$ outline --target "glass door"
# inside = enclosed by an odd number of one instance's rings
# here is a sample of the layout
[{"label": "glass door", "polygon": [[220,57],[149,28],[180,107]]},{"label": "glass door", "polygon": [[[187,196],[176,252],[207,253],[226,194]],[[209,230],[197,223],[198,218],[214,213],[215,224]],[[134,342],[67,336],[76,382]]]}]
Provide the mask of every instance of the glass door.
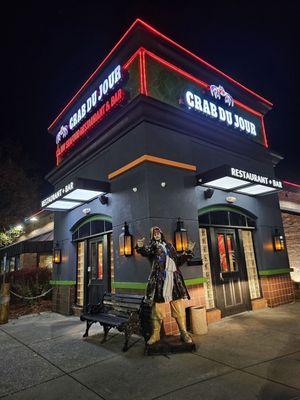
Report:
[{"label": "glass door", "polygon": [[213,266],[213,277],[216,295],[216,305],[221,311],[223,316],[238,313],[250,309],[250,300],[248,282],[244,255],[240,244],[242,240],[239,230],[231,229],[211,228],[211,234]]},{"label": "glass door", "polygon": [[94,304],[98,303],[101,299],[104,293],[110,291],[111,281],[109,262],[110,258],[109,256],[108,235],[105,235],[100,237],[91,239],[88,242],[88,250],[87,289],[87,301]]}]

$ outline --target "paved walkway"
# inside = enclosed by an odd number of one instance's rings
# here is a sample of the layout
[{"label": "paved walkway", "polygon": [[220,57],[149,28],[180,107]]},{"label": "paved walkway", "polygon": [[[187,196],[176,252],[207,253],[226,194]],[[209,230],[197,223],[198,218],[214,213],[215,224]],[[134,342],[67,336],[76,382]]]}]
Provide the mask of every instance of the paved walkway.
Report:
[{"label": "paved walkway", "polygon": [[100,344],[101,334],[98,326],[91,328],[91,337],[83,340],[84,325],[75,317],[66,317],[53,313],[27,316],[0,326],[0,398],[7,400],[73,400],[77,399],[92,400],[100,399],[113,400],[146,400],[151,399],[174,400],[182,399],[187,400],[203,399],[207,400],[262,399],[271,400],[300,399],[300,302],[294,304],[253,312],[248,312],[225,319],[209,327],[208,335],[197,337],[197,353],[150,357],[143,356],[143,341],[137,338],[136,344],[126,354],[121,351],[122,337],[115,332],[104,346]]}]

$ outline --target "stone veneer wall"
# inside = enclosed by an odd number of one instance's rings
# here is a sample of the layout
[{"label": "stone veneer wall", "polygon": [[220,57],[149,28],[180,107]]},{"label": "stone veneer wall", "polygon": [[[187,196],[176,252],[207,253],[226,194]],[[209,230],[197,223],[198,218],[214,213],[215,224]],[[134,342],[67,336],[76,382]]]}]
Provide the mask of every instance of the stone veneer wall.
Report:
[{"label": "stone veneer wall", "polygon": [[60,313],[64,315],[69,315],[73,314],[72,305],[73,307],[75,296],[75,286],[73,285],[56,285],[53,287],[52,298],[52,311],[55,312]]},{"label": "stone veneer wall", "polygon": [[275,307],[284,304],[290,303],[295,301],[294,285],[291,279],[290,274],[277,274],[279,275],[261,276],[261,284],[263,296],[267,301],[269,307]]},{"label": "stone veneer wall", "polygon": [[285,237],[290,266],[290,267],[295,269],[291,274],[292,279],[295,281],[294,285],[296,293],[297,293],[297,297],[300,297],[300,274],[299,270],[300,268],[300,215],[298,214],[286,213],[288,212],[282,212],[282,217],[285,235]]}]

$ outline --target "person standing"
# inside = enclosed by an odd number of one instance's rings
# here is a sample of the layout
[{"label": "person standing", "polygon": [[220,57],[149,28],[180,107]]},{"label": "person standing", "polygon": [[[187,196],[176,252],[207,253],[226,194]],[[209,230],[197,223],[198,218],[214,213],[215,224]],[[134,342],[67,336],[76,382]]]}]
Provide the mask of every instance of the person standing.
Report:
[{"label": "person standing", "polygon": [[172,244],[166,242],[162,230],[156,226],[151,228],[150,244],[145,246],[145,238],[137,240],[136,251],[143,256],[149,258],[152,264],[151,271],[148,280],[145,297],[145,301],[152,305],[151,316],[153,328],[153,332],[147,344],[151,345],[160,340],[161,325],[166,313],[165,308],[165,303],[170,303],[171,313],[172,317],[176,319],[182,340],[187,343],[192,343],[192,339],[186,329],[186,320],[184,299],[190,299],[190,297],[179,268],[183,264],[189,259],[193,258],[193,250],[195,243],[189,242],[187,251],[180,254],[178,254]]}]

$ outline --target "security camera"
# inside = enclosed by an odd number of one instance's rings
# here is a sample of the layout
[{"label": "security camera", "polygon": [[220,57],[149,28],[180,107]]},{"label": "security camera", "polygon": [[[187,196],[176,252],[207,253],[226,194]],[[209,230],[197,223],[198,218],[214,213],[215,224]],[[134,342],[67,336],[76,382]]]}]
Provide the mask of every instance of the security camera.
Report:
[{"label": "security camera", "polygon": [[204,195],[205,199],[208,199],[212,197],[214,193],[214,189],[209,188],[204,191]]},{"label": "security camera", "polygon": [[99,198],[101,204],[103,205],[108,204],[108,197],[106,195],[102,194]]}]

